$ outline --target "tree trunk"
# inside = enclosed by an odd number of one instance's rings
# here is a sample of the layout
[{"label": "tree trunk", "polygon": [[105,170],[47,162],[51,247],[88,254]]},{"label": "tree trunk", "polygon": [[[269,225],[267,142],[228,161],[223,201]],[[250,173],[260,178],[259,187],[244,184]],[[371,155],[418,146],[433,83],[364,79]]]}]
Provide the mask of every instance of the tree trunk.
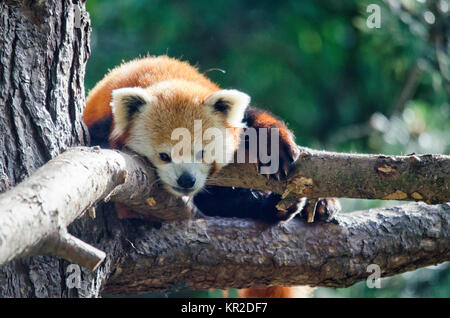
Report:
[{"label": "tree trunk", "polygon": [[[107,252],[106,259],[94,272],[51,256],[19,258],[0,266],[0,297],[97,297],[101,291],[123,294],[165,290],[180,286],[189,286],[193,288],[244,287],[291,283],[306,283],[325,286],[346,286],[367,277],[368,273],[364,271],[367,264],[379,263],[383,274],[388,275],[447,260],[449,256],[449,205],[431,206],[418,203],[398,208],[376,210],[370,215],[355,214],[343,216],[335,223],[325,225],[294,222],[278,227],[266,228],[256,221],[212,218],[168,222],[164,224],[117,219],[110,203],[97,209],[96,217],[85,213],[69,226],[69,232],[86,242]],[[0,151],[0,193],[14,186],[69,146],[86,144],[88,137],[82,121],[82,112],[84,104],[84,71],[89,52],[89,19],[82,2],[61,0],[55,1],[9,0],[0,3],[0,31],[3,36],[0,41]],[[404,172],[404,163],[384,160],[375,162],[378,173],[388,178],[395,177],[397,171]],[[48,210],[43,207],[38,216],[47,221],[61,218],[57,208]],[[289,193],[302,194],[305,188],[316,189],[308,184],[292,184]],[[48,198],[39,198],[37,188],[32,199],[22,197],[22,204],[41,202]],[[0,237],[0,247],[7,242]],[[35,222],[37,226],[43,227],[43,223]],[[34,228],[28,224],[22,228]],[[412,198],[415,191],[410,190]]]},{"label": "tree trunk", "polygon": [[[85,127],[82,122],[82,112],[84,108],[84,72],[89,53],[89,19],[82,2],[61,0],[55,1],[7,0],[0,3],[0,99],[0,192],[5,191],[27,177],[39,167],[69,146],[86,144],[88,138]],[[0,297],[60,297],[68,295],[64,283],[64,269],[63,262],[55,258],[47,257],[37,257],[10,262],[0,268]]]}]

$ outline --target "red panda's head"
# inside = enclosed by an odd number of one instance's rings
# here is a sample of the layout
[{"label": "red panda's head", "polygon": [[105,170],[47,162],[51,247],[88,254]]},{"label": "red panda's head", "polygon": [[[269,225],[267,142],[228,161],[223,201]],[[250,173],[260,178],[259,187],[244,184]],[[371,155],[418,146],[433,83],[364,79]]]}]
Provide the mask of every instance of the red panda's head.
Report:
[{"label": "red panda's head", "polygon": [[239,144],[239,138],[245,111],[250,101],[249,96],[237,90],[221,90],[213,91],[197,84],[182,80],[171,80],[158,83],[145,88],[135,87],[129,87],[117,89],[112,92],[112,111],[114,119],[114,129],[111,136],[112,142],[119,139],[121,144],[148,158],[156,168],[158,175],[168,191],[176,195],[193,195],[204,187],[209,175],[230,162]]}]

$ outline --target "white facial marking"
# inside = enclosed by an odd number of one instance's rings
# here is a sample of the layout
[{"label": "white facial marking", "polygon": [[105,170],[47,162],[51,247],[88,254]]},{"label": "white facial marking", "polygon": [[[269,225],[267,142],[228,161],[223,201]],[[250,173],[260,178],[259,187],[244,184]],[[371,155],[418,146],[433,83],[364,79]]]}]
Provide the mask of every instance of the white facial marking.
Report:
[{"label": "white facial marking", "polygon": [[[224,114],[219,114],[212,108],[204,108],[209,116],[217,116],[216,127],[204,130],[200,128],[196,130],[200,131],[200,136],[190,136],[181,140],[181,136],[190,130],[181,127],[172,133],[180,142],[187,141],[192,144],[181,153],[191,155],[191,160],[176,160],[174,151],[180,153],[179,149],[175,149],[169,141],[172,136],[167,136],[169,143],[162,145],[155,145],[150,136],[148,128],[152,122],[152,118],[149,113],[152,107],[158,104],[158,100],[153,94],[162,92],[168,96],[174,92],[170,82],[162,82],[146,89],[146,103],[139,111],[139,115],[134,118],[132,126],[128,129],[129,136],[125,145],[139,154],[148,158],[156,168],[159,177],[162,183],[168,191],[178,196],[194,195],[205,186],[212,165],[214,161],[218,170],[232,161],[235,150],[235,142],[233,133],[224,127],[221,118],[225,114],[227,122],[235,127],[243,126],[242,119],[250,98],[245,94],[235,90],[222,90],[211,95],[204,104],[212,107],[217,100],[222,99],[227,102],[228,108]],[[192,187],[180,186],[180,177],[184,174],[188,175],[193,182]],[[171,162],[163,162],[160,158],[160,153],[167,153],[171,158]],[[204,151],[203,160],[197,161],[196,156],[199,151]],[[136,89],[135,93],[144,93]],[[118,91],[117,96],[122,92]]]},{"label": "white facial marking", "polygon": [[[194,194],[203,188],[206,182],[210,167],[209,165],[202,163],[170,163],[162,165],[157,165],[158,173],[161,179],[166,185],[166,187],[170,192],[179,196],[182,195],[192,195]],[[185,172],[195,178],[195,182],[192,188],[187,189],[183,188],[178,184],[178,180],[182,174],[184,174]]]},{"label": "white facial marking", "polygon": [[250,97],[246,94],[237,90],[231,89],[229,90],[222,90],[217,92],[213,94],[205,101],[205,105],[210,107],[214,107],[214,105],[217,101],[222,100],[226,102],[228,106],[226,113],[226,119],[229,124],[234,127],[244,127],[242,120],[244,116],[245,111],[250,102]]}]

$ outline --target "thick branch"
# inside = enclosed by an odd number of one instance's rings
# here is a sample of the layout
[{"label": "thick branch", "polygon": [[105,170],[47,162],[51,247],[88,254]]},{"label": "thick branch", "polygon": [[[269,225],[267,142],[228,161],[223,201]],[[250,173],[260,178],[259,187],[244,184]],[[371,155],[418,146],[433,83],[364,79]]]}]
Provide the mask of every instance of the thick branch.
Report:
[{"label": "thick branch", "polygon": [[340,197],[370,199],[385,199],[419,201],[424,201],[431,204],[444,203],[450,201],[450,155],[422,155],[394,156],[337,153],[321,151],[300,147],[301,155],[297,161],[295,173],[285,182],[265,179],[254,169],[238,164],[229,165],[220,171],[218,176],[210,183],[216,185],[231,186],[269,190],[282,194],[291,194],[308,198],[331,197]]},{"label": "thick branch", "polygon": [[[13,189],[0,196],[0,264],[8,261],[19,255],[42,254],[50,253],[70,260],[81,259],[49,248],[50,240],[61,232],[86,210],[102,200],[110,200],[131,206],[140,212],[159,219],[172,220],[189,218],[190,214],[183,199],[171,196],[156,182],[154,169],[137,156],[129,155],[118,151],[79,147],[73,148],[52,160],[41,168],[30,178]],[[270,180],[258,174],[251,165],[232,165],[221,172],[227,178],[220,178],[220,185],[227,186],[250,187],[263,190],[271,190],[288,195],[315,197],[329,196],[366,198],[415,199],[423,199],[432,202],[441,202],[450,201],[448,174],[449,176],[450,156],[433,155],[397,157],[341,154],[329,153],[303,149],[303,154],[298,162],[295,174],[285,182]],[[83,250],[83,247],[67,249],[72,252]],[[84,264],[96,264],[89,257]]]},{"label": "thick branch", "polygon": [[[59,244],[60,233],[89,207],[103,198],[108,194],[119,184],[124,182],[123,172],[125,168],[126,162],[123,156],[117,154],[115,160],[109,161],[95,161],[94,150],[87,148],[78,148],[77,151],[69,151],[50,161],[38,170],[28,179],[9,191],[0,195],[0,264],[8,261],[20,255],[56,253],[56,249],[47,247]],[[59,242],[54,244],[49,243],[52,238]],[[107,153],[112,156],[117,153],[111,151]]]},{"label": "thick branch", "polygon": [[379,209],[339,215],[338,224],[309,224],[296,219],[285,225],[266,227],[257,222],[241,219],[208,218],[164,223],[159,230],[144,224],[138,227],[139,231],[126,231],[125,246],[127,253],[116,266],[116,271],[107,281],[103,292],[118,294],[134,294],[157,291],[166,291],[180,286],[194,289],[260,287],[270,285],[303,285],[337,287],[345,287],[367,278],[372,272],[367,272],[367,266],[371,264],[379,265],[383,277],[450,260],[450,204],[432,206],[421,203],[411,203],[399,207]]},{"label": "thick branch", "polygon": [[[132,206],[138,210],[144,206],[151,212],[155,211],[149,204],[150,193],[159,200],[168,194],[159,189],[161,185],[155,186],[155,176],[152,169],[140,159],[117,151],[81,147],[68,150],[39,169],[28,179],[9,191],[0,195],[0,265],[20,255],[49,254],[63,257],[69,260],[77,259],[79,264],[86,266],[91,263],[94,267],[100,259],[92,260],[91,256],[102,255],[97,253],[87,252],[83,254],[87,257],[82,263],[79,255],[69,255],[86,249],[79,241],[77,249],[73,246],[77,241],[71,240],[72,248],[61,248],[67,240],[61,235],[70,224],[86,210],[102,200],[109,200],[112,196],[118,201]],[[182,199],[173,197],[166,198],[164,204],[158,205],[161,210],[157,211],[152,215],[163,219],[167,211],[170,215],[164,219],[184,218],[190,215],[184,207]]]}]

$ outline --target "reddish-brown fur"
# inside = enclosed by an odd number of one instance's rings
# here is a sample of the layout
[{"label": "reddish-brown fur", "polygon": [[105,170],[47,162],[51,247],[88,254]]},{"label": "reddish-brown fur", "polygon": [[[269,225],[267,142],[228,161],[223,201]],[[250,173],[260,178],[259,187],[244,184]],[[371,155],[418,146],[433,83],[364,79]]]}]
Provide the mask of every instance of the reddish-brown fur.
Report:
[{"label": "reddish-brown fur", "polygon": [[117,67],[112,70],[89,92],[83,116],[84,121],[88,127],[97,121],[111,114],[111,94],[114,89],[125,87],[142,87],[144,88],[161,81],[173,79],[183,79],[190,82],[197,83],[206,89],[202,92],[192,92],[192,94],[197,94],[202,98],[206,98],[210,94],[219,90],[219,87],[186,62],[176,60],[167,56],[161,56],[159,57],[149,57],[142,59],[137,59]]},{"label": "reddish-brown fur", "polygon": [[313,288],[305,286],[288,287],[280,286],[274,286],[266,288],[260,288],[240,289],[238,292],[238,296],[244,298],[304,298],[311,297]]},{"label": "reddish-brown fur", "polygon": [[[137,59],[117,67],[109,72],[89,93],[87,99],[83,117],[85,123],[89,127],[101,119],[112,115],[111,102],[113,90],[126,87],[139,87],[146,88],[153,84],[168,80],[179,79],[186,81],[177,86],[177,90],[168,94],[161,94],[156,96],[160,105],[152,110],[152,126],[148,128],[148,133],[152,135],[153,142],[158,143],[170,142],[170,134],[173,127],[184,127],[195,119],[202,119],[205,127],[214,126],[214,120],[205,117],[205,113],[198,108],[212,94],[220,90],[218,86],[189,64],[166,56]],[[266,112],[257,112],[252,118],[253,122],[252,126],[258,128],[280,128],[280,137],[284,142],[285,147],[291,148],[295,151],[296,147],[290,132],[284,124]],[[292,289],[288,287],[272,287],[265,289],[249,289],[241,290],[240,294],[245,297],[293,297]],[[119,148],[126,143],[128,136],[128,130],[110,141],[113,148]],[[119,207],[119,217],[128,217],[132,212],[123,207]],[[240,130],[234,129],[236,145],[233,146],[237,149]],[[211,174],[218,170],[215,161],[211,170]],[[198,98],[198,104],[192,103],[192,97]],[[230,128],[228,124],[222,123],[226,127]],[[191,130],[193,127],[185,127]]]}]

